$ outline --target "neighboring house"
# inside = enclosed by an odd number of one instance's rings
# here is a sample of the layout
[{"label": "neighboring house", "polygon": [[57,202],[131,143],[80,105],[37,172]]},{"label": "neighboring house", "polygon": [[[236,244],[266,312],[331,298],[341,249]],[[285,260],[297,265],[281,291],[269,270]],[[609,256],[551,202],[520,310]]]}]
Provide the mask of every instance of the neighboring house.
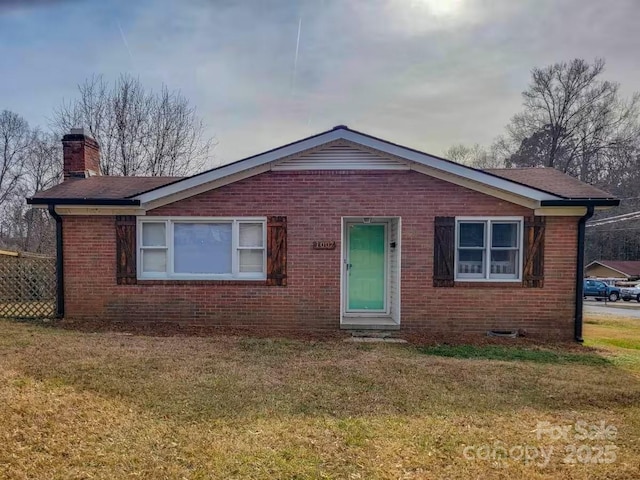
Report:
[{"label": "neighboring house", "polygon": [[59,315],[74,321],[98,321],[144,327],[168,323],[192,327],[240,327],[274,331],[360,329],[397,329],[431,335],[485,334],[489,329],[518,330],[531,336],[561,340],[581,339],[584,224],[593,211],[618,205],[618,201],[606,193],[552,169],[477,170],[339,126],[331,130],[188,178],[100,177],[98,145],[79,128],[63,138],[65,182],[27,200],[33,205],[47,207],[57,220],[60,270]]},{"label": "neighboring house", "polygon": [[588,277],[633,280],[640,279],[640,261],[625,261],[603,260],[590,262],[585,268],[585,276]]}]

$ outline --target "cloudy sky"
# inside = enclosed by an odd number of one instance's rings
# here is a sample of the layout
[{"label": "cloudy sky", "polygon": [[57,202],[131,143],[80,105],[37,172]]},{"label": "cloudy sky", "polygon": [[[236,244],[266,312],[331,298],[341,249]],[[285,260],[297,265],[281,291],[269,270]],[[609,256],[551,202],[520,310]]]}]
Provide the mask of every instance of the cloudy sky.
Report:
[{"label": "cloudy sky", "polygon": [[217,138],[214,163],[226,163],[341,124],[439,155],[453,143],[490,143],[520,107],[522,90],[527,86],[530,68],[579,57],[590,60],[603,56],[607,61],[606,78],[620,82],[625,96],[640,88],[640,0],[194,0],[34,1],[0,0],[0,108],[19,112],[31,123],[46,127],[56,105],[75,96],[78,83],[95,73],[114,78],[124,71],[139,77],[147,87],[157,89],[163,82],[171,89],[179,89],[197,108],[211,134]]}]

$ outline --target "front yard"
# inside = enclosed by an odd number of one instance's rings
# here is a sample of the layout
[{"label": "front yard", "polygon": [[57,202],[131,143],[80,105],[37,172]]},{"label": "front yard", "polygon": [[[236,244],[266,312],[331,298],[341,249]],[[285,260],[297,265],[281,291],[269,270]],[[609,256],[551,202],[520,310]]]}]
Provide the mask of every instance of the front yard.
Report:
[{"label": "front yard", "polygon": [[589,348],[547,349],[532,347],[418,347],[388,344],[363,344],[223,337],[182,337],[160,338],[99,333],[92,334],[0,321],[0,478],[362,478],[572,478],[640,478],[640,320],[590,316],[587,320],[585,335]]}]

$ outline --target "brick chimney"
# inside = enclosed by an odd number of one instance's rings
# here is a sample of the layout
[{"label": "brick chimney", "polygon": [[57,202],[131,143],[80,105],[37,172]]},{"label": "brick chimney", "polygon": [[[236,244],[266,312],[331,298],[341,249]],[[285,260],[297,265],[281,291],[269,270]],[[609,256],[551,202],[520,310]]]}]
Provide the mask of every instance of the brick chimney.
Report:
[{"label": "brick chimney", "polygon": [[63,146],[63,169],[64,181],[76,178],[86,178],[92,176],[100,175],[100,159],[99,146],[95,139],[88,135],[83,128],[72,128],[70,133],[65,135],[62,140]]}]

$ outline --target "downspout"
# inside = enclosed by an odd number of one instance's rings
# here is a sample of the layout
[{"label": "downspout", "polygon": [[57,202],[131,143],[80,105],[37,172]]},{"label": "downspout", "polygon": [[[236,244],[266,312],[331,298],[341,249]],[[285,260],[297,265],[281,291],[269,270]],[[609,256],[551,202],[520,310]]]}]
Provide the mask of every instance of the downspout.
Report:
[{"label": "downspout", "polygon": [[64,315],[64,294],[63,247],[62,217],[55,211],[55,204],[48,204],[48,211],[51,216],[56,222],[56,278],[57,284],[56,293],[57,297],[56,306],[56,318],[62,318]]},{"label": "downspout", "polygon": [[586,214],[580,218],[578,223],[577,252],[576,275],[576,290],[575,309],[574,316],[575,320],[574,329],[574,337],[577,342],[582,343],[583,339],[582,335],[583,331],[583,289],[585,242],[586,222],[594,215],[594,205],[588,205]]}]

